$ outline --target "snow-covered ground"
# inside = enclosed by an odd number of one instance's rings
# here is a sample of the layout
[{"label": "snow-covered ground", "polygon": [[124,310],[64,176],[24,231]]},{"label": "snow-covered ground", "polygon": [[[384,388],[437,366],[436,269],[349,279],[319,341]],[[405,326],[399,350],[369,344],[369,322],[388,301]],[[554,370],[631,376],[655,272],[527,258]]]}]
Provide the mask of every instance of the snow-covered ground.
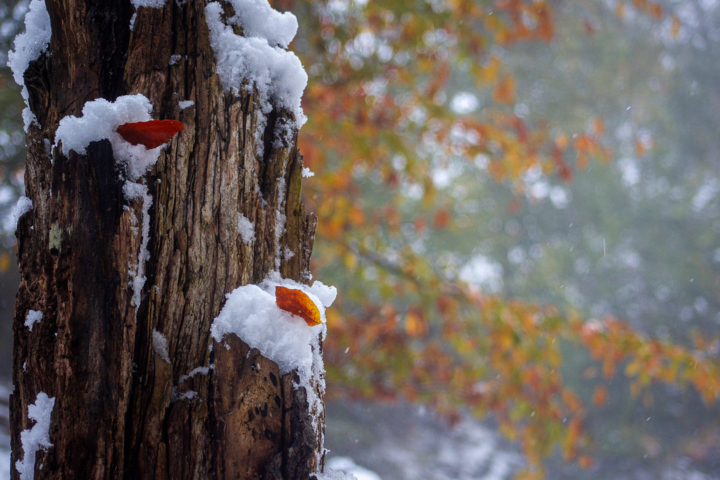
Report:
[{"label": "snow-covered ground", "polygon": [[[422,407],[412,406],[406,404],[384,405],[336,401],[328,403],[326,414],[326,446],[330,451],[328,458],[328,466],[336,470],[344,470],[354,474],[360,480],[511,480],[523,464],[523,459],[516,448],[503,441],[495,431],[477,420],[465,417],[452,427]],[[368,469],[375,477],[366,473],[361,469]]]},{"label": "snow-covered ground", "polygon": [[[452,427],[424,408],[406,404],[386,405],[374,403],[358,403],[337,400],[328,402],[326,409],[326,446],[330,451],[326,465],[335,470],[343,470],[353,474],[360,480],[511,480],[524,463],[518,446],[505,441],[490,423],[466,416]],[[553,480],[720,480],[720,471],[713,468],[701,468],[686,457],[657,458],[653,462],[633,455],[601,458],[598,452],[594,466],[587,470],[578,469],[577,464],[567,464],[557,455],[548,459],[545,479]]]}]

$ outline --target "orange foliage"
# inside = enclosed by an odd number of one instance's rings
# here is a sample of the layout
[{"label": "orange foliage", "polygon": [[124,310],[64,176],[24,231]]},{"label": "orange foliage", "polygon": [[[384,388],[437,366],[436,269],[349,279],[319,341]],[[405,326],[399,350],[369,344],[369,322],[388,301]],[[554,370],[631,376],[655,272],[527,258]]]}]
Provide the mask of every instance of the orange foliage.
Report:
[{"label": "orange foliage", "polygon": [[[532,123],[512,112],[520,86],[489,47],[529,41],[549,41],[554,35],[550,3],[540,0],[498,0],[491,8],[476,2],[445,2],[443,11],[434,11],[428,1],[411,11],[400,1],[374,2],[338,13],[304,0],[286,0],[288,8],[302,15],[308,48],[299,53],[311,76],[302,104],[309,119],[300,134],[298,145],[315,176],[304,184],[305,201],[318,218],[318,238],[325,256],[314,259],[313,268],[344,268],[353,276],[371,267],[377,277],[372,295],[358,287],[342,294],[329,318],[331,332],[324,346],[328,378],[352,398],[399,399],[422,402],[449,416],[462,406],[479,415],[493,414],[505,435],[520,442],[530,465],[524,478],[541,478],[541,459],[560,444],[567,459],[589,468],[589,438],[582,428],[587,409],[578,395],[566,386],[559,371],[564,361],[560,344],[573,344],[590,352],[598,365],[585,376],[612,378],[622,363],[638,394],[653,382],[694,385],[709,404],[720,397],[720,368],[706,348],[690,349],[644,337],[617,319],[584,322],[572,312],[561,316],[554,309],[485,295],[458,281],[452,281],[404,239],[406,227],[425,235],[429,226],[450,233],[459,221],[446,194],[437,190],[432,178],[433,162],[443,163],[449,158],[486,159],[487,172],[497,181],[516,182],[529,168],[537,166],[567,182],[592,160],[608,161],[612,154],[604,145],[605,126],[600,118],[591,118],[589,131],[565,132]],[[453,65],[462,64],[489,101],[478,114],[456,115],[447,108],[446,90],[453,77]],[[366,183],[376,184],[395,201],[378,206],[362,196]],[[420,212],[407,213],[401,205],[410,187],[419,193]],[[358,36],[369,35],[388,50],[362,51]],[[634,6],[651,16],[663,13],[653,2]],[[598,406],[608,401],[605,387],[597,387],[592,401]],[[432,146],[435,157],[429,158],[417,151],[420,144]],[[352,359],[343,353],[347,347],[353,352]],[[619,16],[627,5],[618,3]]]},{"label": "orange foliage", "polygon": [[514,103],[515,99],[515,81],[513,77],[508,75],[503,77],[500,82],[496,85],[493,96],[493,100],[498,103]]},{"label": "orange foliage", "polygon": [[598,407],[602,406],[606,402],[607,396],[607,389],[603,386],[598,386],[595,390],[593,396],[593,403]]}]

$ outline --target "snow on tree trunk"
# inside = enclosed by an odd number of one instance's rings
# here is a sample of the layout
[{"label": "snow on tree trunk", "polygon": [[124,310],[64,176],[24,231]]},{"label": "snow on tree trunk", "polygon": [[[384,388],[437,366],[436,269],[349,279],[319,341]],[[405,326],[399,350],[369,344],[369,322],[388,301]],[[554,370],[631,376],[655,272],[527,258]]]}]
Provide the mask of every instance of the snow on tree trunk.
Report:
[{"label": "snow on tree trunk", "polygon": [[[209,335],[229,293],[241,285],[259,284],[276,270],[284,278],[307,283],[316,222],[300,202],[303,164],[296,146],[298,129],[304,120],[297,96],[308,81],[296,57],[285,51],[295,20],[268,9],[266,0],[236,0],[221,5],[200,0],[46,0],[52,35],[48,46],[28,43],[29,63],[23,77],[28,96],[26,193],[33,209],[21,214],[17,230],[21,283],[16,302],[11,407],[13,480],[21,477],[15,465],[34,465],[35,478],[152,479],[306,479],[323,467],[323,376],[312,376],[307,388],[299,387],[296,370],[281,376],[278,365],[231,333],[218,343]],[[150,118],[180,120],[185,126],[151,162],[134,171],[118,152],[118,138],[94,135],[103,122],[84,115],[83,107],[100,98],[112,102],[138,93],[150,102]],[[34,449],[35,459],[24,457],[20,433],[32,430],[37,419],[28,417],[28,407],[50,396],[54,399],[49,426],[49,441]],[[42,0],[32,0],[36,30],[47,33],[42,24]],[[67,149],[73,135],[86,135],[86,148]],[[56,135],[62,119],[67,130]],[[42,319],[25,326],[31,315]],[[74,123],[71,116],[92,121]]]}]

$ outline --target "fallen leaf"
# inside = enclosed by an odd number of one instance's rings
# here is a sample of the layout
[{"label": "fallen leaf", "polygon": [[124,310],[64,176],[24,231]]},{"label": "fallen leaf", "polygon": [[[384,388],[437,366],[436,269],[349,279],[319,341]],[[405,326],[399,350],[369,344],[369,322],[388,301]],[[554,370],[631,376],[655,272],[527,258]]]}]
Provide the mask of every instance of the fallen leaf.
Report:
[{"label": "fallen leaf", "polygon": [[126,123],[119,126],[116,130],[124,140],[133,145],[143,144],[147,149],[152,149],[156,148],[170,140],[174,135],[184,129],[184,123],[173,120],[152,120],[146,122]]},{"label": "fallen leaf", "polygon": [[304,319],[309,326],[314,326],[322,323],[320,312],[314,302],[301,290],[277,286],[275,290],[276,298],[276,303],[278,307],[290,313],[298,316]]}]

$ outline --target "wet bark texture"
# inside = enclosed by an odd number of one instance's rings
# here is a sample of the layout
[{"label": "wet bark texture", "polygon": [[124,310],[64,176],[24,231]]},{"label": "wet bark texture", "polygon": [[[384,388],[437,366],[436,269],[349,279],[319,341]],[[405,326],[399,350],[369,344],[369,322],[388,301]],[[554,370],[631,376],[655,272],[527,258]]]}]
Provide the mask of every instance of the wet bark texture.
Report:
[{"label": "wet bark texture", "polygon": [[[52,26],[52,41],[47,53],[31,64],[25,75],[32,109],[39,121],[28,130],[26,190],[35,208],[20,219],[17,234],[22,280],[17,298],[14,324],[13,393],[11,399],[12,463],[23,457],[20,432],[33,426],[27,410],[41,391],[56,399],[50,430],[51,448],[36,455],[35,479],[308,479],[322,461],[323,413],[309,413],[305,390],[293,387],[293,373],[281,378],[276,365],[232,335],[222,344],[213,343],[208,331],[229,293],[238,286],[261,281],[278,266],[283,277],[303,281],[307,276],[316,222],[300,202],[302,159],[294,144],[273,147],[272,128],[264,132],[265,152],[259,156],[255,136],[259,111],[254,93],[225,93],[216,74],[202,0],[168,1],[162,9],[139,7],[132,32],[129,25],[135,10],[129,0],[46,0]],[[141,92],[154,106],[152,118],[182,120],[186,129],[170,141],[153,170],[141,179],[151,193],[149,259],[140,305],[134,305],[130,271],[138,264],[143,216],[142,200],[127,202],[109,141],[92,142],[86,155],[48,151],[60,119],[68,115],[80,116],[85,103],[101,97],[109,100]],[[238,212],[255,224],[256,239],[246,245],[238,233]],[[169,363],[153,351],[153,329],[163,334],[168,342]],[[31,330],[23,325],[29,309],[43,311],[43,320]],[[287,217],[282,234],[276,237],[278,211]],[[208,372],[184,378],[198,367],[212,367]],[[190,99],[195,105],[181,110],[178,103]]]}]

